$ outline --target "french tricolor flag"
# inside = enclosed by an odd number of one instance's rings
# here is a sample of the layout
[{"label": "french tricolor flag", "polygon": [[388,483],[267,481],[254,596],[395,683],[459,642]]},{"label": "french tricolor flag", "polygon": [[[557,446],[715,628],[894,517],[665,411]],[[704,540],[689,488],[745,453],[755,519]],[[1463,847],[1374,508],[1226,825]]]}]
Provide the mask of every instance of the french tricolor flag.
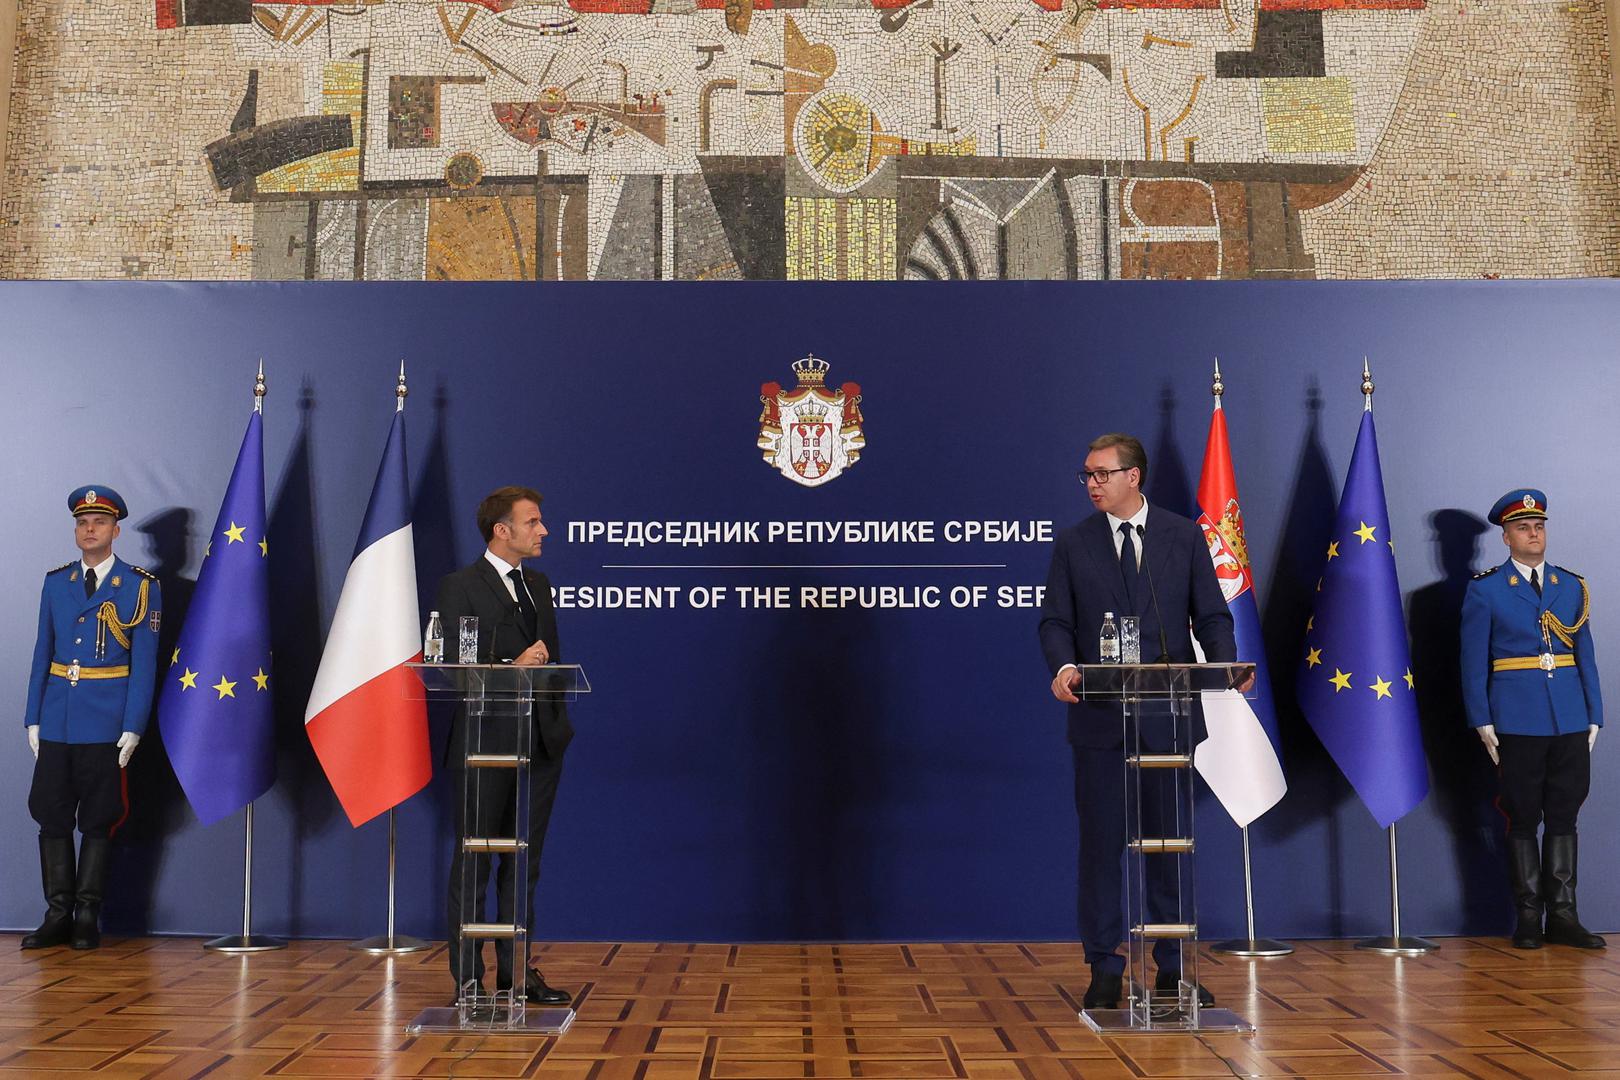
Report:
[{"label": "french tricolor flag", "polygon": [[407,799],[428,784],[432,771],[425,698],[418,674],[404,665],[421,659],[420,625],[406,461],[403,403],[401,395],[358,540],[306,710],[306,732],[350,822],[356,827]]}]

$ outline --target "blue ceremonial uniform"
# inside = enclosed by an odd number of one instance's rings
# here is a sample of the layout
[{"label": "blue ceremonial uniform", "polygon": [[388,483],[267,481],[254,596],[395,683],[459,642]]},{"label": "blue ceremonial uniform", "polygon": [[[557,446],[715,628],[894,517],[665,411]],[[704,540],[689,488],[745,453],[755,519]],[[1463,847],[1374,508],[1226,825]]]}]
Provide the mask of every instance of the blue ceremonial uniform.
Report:
[{"label": "blue ceremonial uniform", "polygon": [[[1603,722],[1600,685],[1589,624],[1579,625],[1572,648],[1553,633],[1543,638],[1542,612],[1550,612],[1565,626],[1576,626],[1587,607],[1586,591],[1578,574],[1544,562],[1545,579],[1540,597],[1509,561],[1473,579],[1466,590],[1461,623],[1461,675],[1469,725],[1476,728],[1492,723],[1500,734],[1548,736],[1579,733]],[[1551,642],[1551,655],[1572,657],[1549,672],[1535,665],[1493,671],[1493,661],[1538,658]]]},{"label": "blue ceremonial uniform", "polygon": [[[24,721],[25,726],[39,725],[40,739],[73,744],[116,742],[123,732],[144,733],[152,703],[157,664],[157,641],[161,615],[160,583],[146,571],[115,559],[113,570],[89,598],[85,598],[81,564],[77,560],[47,574],[42,591],[38,628]],[[108,620],[100,616],[106,604],[114,605]],[[109,618],[117,618],[117,633],[113,628]],[[101,642],[101,655],[97,655],[98,636]]]}]

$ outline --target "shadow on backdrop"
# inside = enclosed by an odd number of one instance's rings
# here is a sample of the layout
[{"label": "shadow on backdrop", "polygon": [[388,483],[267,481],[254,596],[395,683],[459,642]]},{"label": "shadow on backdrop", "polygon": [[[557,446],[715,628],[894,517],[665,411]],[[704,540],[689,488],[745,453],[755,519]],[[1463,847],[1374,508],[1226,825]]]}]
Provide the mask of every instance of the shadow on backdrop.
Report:
[{"label": "shadow on backdrop", "polygon": [[[193,816],[167,755],[160,726],[150,719],[145,733],[126,770],[128,789],[128,816],[117,832],[111,850],[110,884],[104,909],[104,923],[109,933],[145,934],[151,926],[151,905],[170,836]],[[166,674],[197,583],[183,574],[191,560],[193,510],[170,506],[143,520],[136,528],[145,538],[150,558],[144,565],[160,580],[162,600],[157,663],[159,688]]]},{"label": "shadow on backdrop", "polygon": [[271,615],[272,646],[278,690],[275,700],[276,793],[290,807],[291,833],[285,858],[288,934],[295,937],[305,934],[302,894],[304,842],[342,813],[306,733],[304,714],[322,651],[321,584],[317,554],[319,530],[315,511],[314,470],[312,459],[312,429],[317,400],[307,376],[298,395],[299,428],[268,512],[268,539],[274,588]]},{"label": "shadow on backdrop", "polygon": [[1467,724],[1460,678],[1460,623],[1463,600],[1478,557],[1479,536],[1488,529],[1481,518],[1459,509],[1442,509],[1430,515],[1435,556],[1441,578],[1411,593],[1407,618],[1412,640],[1412,665],[1435,808],[1454,838],[1464,909],[1464,932],[1499,934],[1513,922],[1508,890],[1503,817],[1496,808],[1497,775],[1480,741]]},{"label": "shadow on backdrop", "polygon": [[1174,384],[1168,380],[1163,384],[1160,397],[1160,426],[1157,444],[1149,459],[1149,476],[1148,493],[1153,503],[1177,514],[1193,519],[1197,518],[1196,494],[1191,484],[1185,464],[1182,460],[1176,435],[1177,429],[1176,413],[1177,401]]},{"label": "shadow on backdrop", "polygon": [[1354,795],[1352,789],[1313,732],[1296,702],[1302,647],[1337,510],[1337,489],[1322,441],[1321,422],[1323,400],[1317,380],[1312,375],[1305,393],[1307,428],[1277,550],[1277,563],[1261,617],[1289,792],[1274,810],[1261,818],[1250,828],[1262,845],[1256,860],[1264,859],[1265,838],[1279,839],[1325,820],[1328,831],[1326,862],[1329,877],[1331,936],[1343,936],[1344,899],[1341,840],[1335,809]]}]

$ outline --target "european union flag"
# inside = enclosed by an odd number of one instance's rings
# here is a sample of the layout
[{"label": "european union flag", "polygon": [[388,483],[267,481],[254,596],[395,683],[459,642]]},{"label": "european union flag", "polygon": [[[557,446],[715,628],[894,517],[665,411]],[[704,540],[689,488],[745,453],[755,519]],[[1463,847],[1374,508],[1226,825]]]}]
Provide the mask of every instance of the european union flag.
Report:
[{"label": "european union flag", "polygon": [[1363,418],[1343,491],[1312,618],[1307,628],[1306,650],[1298,685],[1298,701],[1311,726],[1380,825],[1386,828],[1414,808],[1428,793],[1428,780],[1401,601],[1372,413],[1368,408]]},{"label": "european union flag", "polygon": [[270,641],[268,556],[263,461],[262,414],[254,409],[218,518],[209,536],[194,598],[162,684],[157,717],[174,770],[201,823],[208,824],[227,816],[266,792],[275,779]]}]

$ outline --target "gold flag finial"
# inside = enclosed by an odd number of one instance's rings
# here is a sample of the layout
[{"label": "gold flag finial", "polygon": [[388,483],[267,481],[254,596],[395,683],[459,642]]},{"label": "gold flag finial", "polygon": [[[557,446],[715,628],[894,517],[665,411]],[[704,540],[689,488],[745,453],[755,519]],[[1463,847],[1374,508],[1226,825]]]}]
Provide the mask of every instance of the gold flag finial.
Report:
[{"label": "gold flag finial", "polygon": [[260,357],[254,387],[254,394],[255,400],[254,411],[262,414],[263,406],[263,400],[267,392],[267,385],[264,374],[263,359]]},{"label": "gold flag finial", "polygon": [[1214,398],[1214,409],[1222,409],[1222,398],[1224,394],[1224,384],[1219,365],[1218,357],[1215,357],[1212,387],[1212,394]]},{"label": "gold flag finial", "polygon": [[408,394],[405,371],[405,363],[402,358],[396,386],[396,411],[402,411]]},{"label": "gold flag finial", "polygon": [[1361,390],[1364,396],[1364,411],[1370,412],[1372,408],[1372,398],[1375,388],[1370,372],[1367,357],[1364,356]]}]

